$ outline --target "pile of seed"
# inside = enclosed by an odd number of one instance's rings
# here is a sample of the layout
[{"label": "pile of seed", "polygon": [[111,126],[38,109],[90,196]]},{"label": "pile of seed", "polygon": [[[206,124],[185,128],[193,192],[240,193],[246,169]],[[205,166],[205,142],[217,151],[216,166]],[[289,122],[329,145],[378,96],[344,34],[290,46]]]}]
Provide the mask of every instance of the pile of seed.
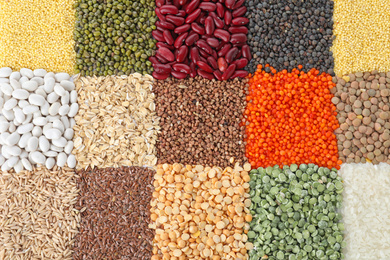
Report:
[{"label": "pile of seed", "polygon": [[151,91],[153,79],[150,75],[141,76],[138,72],[129,76],[91,77],[81,77],[76,80],[76,86],[80,108],[79,114],[75,117],[76,123],[74,127],[75,135],[73,152],[76,156],[78,168],[94,167],[145,166],[153,166],[157,163],[156,150],[157,133],[159,129],[159,119],[155,113],[154,95]]},{"label": "pile of seed", "polygon": [[1,148],[0,159],[1,171],[7,171],[14,168],[17,173],[24,169],[33,170],[32,165],[44,165],[51,170],[55,165],[62,167],[66,164],[73,169],[76,164],[75,156],[71,154],[73,147],[73,138],[74,132],[72,128],[75,123],[74,116],[78,113],[77,93],[73,81],[67,73],[48,73],[43,69],[32,70],[23,68],[19,71],[12,72],[11,67],[0,68],[0,142]]},{"label": "pile of seed", "polygon": [[243,141],[245,129],[241,124],[242,120],[242,114],[245,108],[247,83],[247,79],[237,79],[226,81],[212,81],[199,77],[180,80],[169,78],[163,81],[156,81],[152,89],[156,95],[156,114],[161,117],[161,131],[158,136],[157,149],[157,157],[160,163],[173,163],[196,164],[225,167],[232,164],[228,161],[234,159],[239,162],[245,162],[245,145]]},{"label": "pile of seed", "polygon": [[112,168],[89,170],[82,170],[77,172],[80,176],[78,183],[78,189],[80,189],[80,193],[77,204],[77,208],[81,213],[81,219],[79,232],[75,240],[74,259],[150,259],[152,254],[152,242],[154,235],[154,230],[147,228],[150,221],[150,200],[152,199],[154,171],[146,168],[136,167],[122,167],[120,168]]},{"label": "pile of seed", "polygon": [[72,258],[74,240],[80,220],[80,216],[79,212],[75,207],[77,200],[78,193],[77,184],[77,176],[71,168],[64,168],[60,169],[55,166],[51,171],[44,168],[36,168],[32,171],[23,171],[16,173],[12,171],[8,172],[0,172],[0,231],[1,235],[0,240],[0,259],[7,259],[20,260],[27,259],[64,259],[71,260]]},{"label": "pile of seed", "polygon": [[253,248],[252,244],[248,242],[248,235],[249,223],[252,219],[248,209],[251,204],[249,197],[249,183],[250,178],[248,172],[251,168],[247,162],[242,169],[237,162],[233,170],[230,166],[224,169],[217,167],[204,167],[199,165],[195,166],[176,164],[170,165],[166,164],[157,166],[154,184],[155,190],[151,204],[151,218],[154,222],[149,226],[156,230],[152,260],[173,259],[248,259],[247,251]]},{"label": "pile of seed", "polygon": [[334,31],[335,39],[331,50],[333,51],[335,60],[334,72],[339,76],[360,71],[368,71],[377,70],[381,72],[386,72],[390,71],[390,10],[388,7],[388,1],[368,0],[356,0],[352,1],[338,0],[334,0]]},{"label": "pile of seed", "polygon": [[349,163],[353,162],[360,163],[370,162],[377,164],[380,162],[386,162],[390,163],[390,102],[389,98],[390,94],[390,73],[378,73],[376,70],[371,72],[350,74],[348,76],[333,78],[337,83],[336,88],[332,89],[335,96],[331,101],[336,105],[337,111],[337,117],[341,127],[335,131],[338,141],[339,156],[342,161]]},{"label": "pile of seed", "polygon": [[96,75],[102,76],[113,75],[127,75],[137,72],[144,74],[151,74],[153,70],[151,62],[146,59],[154,54],[156,40],[153,39],[151,32],[156,28],[154,24],[157,19],[154,11],[155,5],[155,0],[149,0],[133,1],[127,0],[107,1],[87,0],[77,0],[75,4],[77,18],[74,36],[76,43],[75,49],[76,53],[76,73],[89,76]]},{"label": "pile of seed", "polygon": [[291,70],[301,64],[306,72],[315,67],[322,72],[333,74],[333,59],[332,54],[329,50],[332,44],[332,33],[333,23],[332,19],[333,5],[333,1],[329,0],[316,0],[300,1],[290,0],[278,1],[268,0],[264,1],[256,0],[245,1],[246,6],[252,11],[248,13],[249,23],[248,44],[250,45],[253,58],[246,68],[252,73],[255,71],[257,63],[262,65],[269,64],[277,70]]},{"label": "pile of seed", "polygon": [[[334,167],[338,168],[342,162],[338,159],[337,141],[334,132],[339,126],[336,116],[336,108],[331,102],[333,95],[329,92],[335,85],[332,81],[332,76],[325,73],[319,74],[318,70],[313,69],[306,73],[295,68],[289,73],[285,70],[278,72],[271,67],[262,68],[262,65],[258,65],[258,69],[249,81],[250,88],[247,98],[248,103],[244,115],[244,119],[246,123],[246,156],[254,168],[261,167],[307,163],[314,163],[320,166],[330,168]],[[273,73],[267,73],[267,69]]]},{"label": "pile of seed", "polygon": [[16,70],[23,68],[39,69],[43,68],[49,71],[73,73],[75,60],[73,33],[75,18],[75,13],[73,7],[75,0],[51,1],[53,0],[31,0],[27,1],[0,1],[0,67],[9,66]]},{"label": "pile of seed", "polygon": [[250,194],[252,202],[250,212],[253,216],[248,235],[249,241],[253,243],[255,249],[250,252],[250,260],[265,259],[278,259],[283,260],[290,259],[345,259],[341,251],[345,244],[343,237],[344,224],[340,222],[341,215],[338,211],[341,206],[343,186],[341,178],[337,175],[337,170],[319,167],[313,164],[302,164],[298,167],[295,163],[290,166],[284,166],[282,170],[277,166],[257,169],[250,172]]}]

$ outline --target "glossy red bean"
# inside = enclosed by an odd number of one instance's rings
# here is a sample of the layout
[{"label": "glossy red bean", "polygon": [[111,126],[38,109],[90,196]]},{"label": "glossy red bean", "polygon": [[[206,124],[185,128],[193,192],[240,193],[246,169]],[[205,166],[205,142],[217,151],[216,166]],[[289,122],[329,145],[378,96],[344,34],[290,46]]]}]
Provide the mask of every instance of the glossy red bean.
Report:
[{"label": "glossy red bean", "polygon": [[185,10],[186,14],[190,14],[194,12],[192,11],[196,11],[194,10],[199,6],[200,2],[200,0],[192,0],[188,5]]},{"label": "glossy red bean", "polygon": [[218,58],[217,65],[218,63],[218,68],[221,72],[225,72],[226,68],[227,70],[228,65],[226,61],[223,57],[219,57],[221,58]]},{"label": "glossy red bean", "polygon": [[234,64],[230,64],[232,65],[229,65],[225,72],[224,72],[222,76],[222,80],[225,80],[230,79],[230,78],[233,74],[236,68],[236,65]]},{"label": "glossy red bean", "polygon": [[171,73],[172,69],[170,65],[168,64],[156,64],[153,66],[154,70],[155,71],[160,74],[167,74]]},{"label": "glossy red bean", "polygon": [[247,41],[247,37],[246,34],[240,33],[236,33],[238,34],[232,34],[230,41],[233,44],[245,43]]},{"label": "glossy red bean", "polygon": [[182,6],[186,4],[187,2],[187,0],[179,0],[179,4]]},{"label": "glossy red bean", "polygon": [[161,13],[159,9],[160,8],[155,8],[155,12],[157,17],[158,17],[160,21],[165,21],[166,20],[164,15],[162,14]]},{"label": "glossy red bean", "polygon": [[165,64],[170,62],[162,56],[159,52],[156,52],[155,57],[158,59],[159,63]]},{"label": "glossy red bean", "polygon": [[229,42],[230,38],[230,33],[228,31],[220,29],[215,29],[214,34],[215,37],[220,39],[225,42]]},{"label": "glossy red bean", "polygon": [[230,9],[232,9],[235,3],[235,0],[225,0],[225,6]]},{"label": "glossy red bean", "polygon": [[187,76],[187,74],[182,72],[174,71],[172,71],[171,74],[172,76],[178,79],[185,79]]},{"label": "glossy red bean", "polygon": [[166,29],[162,27],[160,23],[160,21],[156,21],[155,25],[157,30],[162,32]]},{"label": "glossy red bean", "polygon": [[215,29],[214,19],[210,16],[208,16],[205,20],[205,30],[207,35],[212,35]]},{"label": "glossy red bean", "polygon": [[178,9],[175,5],[165,5],[160,8],[160,10],[161,14],[165,15],[166,14],[173,14],[173,15],[177,14],[179,10]]},{"label": "glossy red bean", "polygon": [[201,69],[198,69],[197,71],[198,75],[202,76],[202,77],[210,80],[214,79],[214,75],[205,71]]},{"label": "glossy red bean", "polygon": [[237,59],[231,63],[236,65],[236,69],[241,69],[245,67],[248,63],[248,60],[245,58],[239,58],[241,59]]},{"label": "glossy red bean", "polygon": [[158,41],[163,42],[165,42],[165,37],[164,39],[163,33],[157,30],[154,30],[152,33],[152,35],[154,38],[155,39]]},{"label": "glossy red bean", "polygon": [[234,47],[232,48],[226,53],[225,58],[226,62],[229,64],[234,60],[237,55],[239,51],[237,47]]},{"label": "glossy red bean", "polygon": [[166,43],[161,42],[157,42],[156,45],[157,48],[164,47],[165,47],[173,51],[175,49],[174,46],[166,44]]},{"label": "glossy red bean", "polygon": [[231,26],[233,27],[229,27],[228,31],[233,34],[236,33],[242,33],[247,34],[248,32],[248,28],[244,26]]},{"label": "glossy red bean", "polygon": [[191,24],[191,26],[192,30],[199,34],[204,35],[205,33],[205,28],[204,28],[200,25],[194,22],[194,23]]},{"label": "glossy red bean", "polygon": [[174,41],[173,37],[170,31],[168,30],[164,30],[163,35],[166,43],[167,41],[167,44],[171,45],[175,42]]},{"label": "glossy red bean", "polygon": [[206,12],[202,12],[200,16],[198,18],[196,22],[199,24],[200,24],[204,25],[205,23],[205,21],[207,17],[205,13]]},{"label": "glossy red bean", "polygon": [[[175,25],[167,21],[158,21],[161,27],[163,27],[165,29],[170,30],[174,30],[175,26]],[[157,25],[157,22],[156,23]]]},{"label": "glossy red bean", "polygon": [[[203,50],[199,48],[198,49],[199,52],[202,58],[203,56],[205,59],[210,56],[209,55],[209,54]],[[207,61],[208,60],[204,61],[207,62]]]},{"label": "glossy red bean", "polygon": [[191,60],[195,63],[200,60],[200,56],[199,51],[197,47],[192,47],[190,51]]},{"label": "glossy red bean", "polygon": [[232,21],[232,24],[237,26],[242,25],[244,25],[248,23],[249,21],[250,20],[244,17],[236,17],[238,18],[234,18]]},{"label": "glossy red bean", "polygon": [[197,46],[201,49],[205,51],[206,53],[211,54],[212,52],[212,48],[208,45],[206,41],[202,39],[203,40],[199,40],[196,42],[196,46]]},{"label": "glossy red bean", "polygon": [[153,71],[152,75],[154,79],[160,80],[164,80],[169,77],[170,74],[161,74],[154,71]]},{"label": "glossy red bean", "polygon": [[218,17],[217,16],[214,12],[209,13],[209,14],[212,18],[213,16],[214,22],[217,28],[222,29],[220,28],[224,28],[225,25],[223,21]]},{"label": "glossy red bean", "polygon": [[179,1],[181,0],[173,0],[173,5],[177,7],[178,8],[182,7],[181,6]]},{"label": "glossy red bean", "polygon": [[[185,20],[183,17],[179,17],[171,15],[167,15],[166,17],[166,21],[169,22],[170,22],[176,26],[180,26],[184,24]],[[172,31],[174,29],[173,27]]]},{"label": "glossy red bean", "polygon": [[179,48],[184,42],[188,35],[188,32],[186,32],[178,36],[174,42],[174,46],[175,48]]},{"label": "glossy red bean", "polygon": [[247,76],[249,73],[248,71],[242,70],[237,70],[231,75],[230,79],[233,79],[237,77],[243,78]]},{"label": "glossy red bean", "polygon": [[212,47],[217,48],[220,44],[220,42],[215,38],[208,38],[206,41],[208,44],[209,45]]},{"label": "glossy red bean", "polygon": [[209,56],[207,59],[208,64],[215,70],[218,69],[217,61],[213,56]]},{"label": "glossy red bean", "polygon": [[230,25],[232,21],[232,15],[230,11],[228,10],[226,10],[224,16],[224,20],[226,25]]},{"label": "glossy red bean", "polygon": [[175,60],[174,54],[167,48],[165,47],[161,47],[158,49],[158,53],[165,59],[171,62]]},{"label": "glossy red bean", "polygon": [[156,0],[155,2],[157,7],[161,7],[165,4],[165,0]]},{"label": "glossy red bean", "polygon": [[204,61],[202,62],[207,63],[207,59],[205,57],[201,56],[200,57],[200,61]]},{"label": "glossy red bean", "polygon": [[245,6],[241,6],[243,7],[238,8],[232,12],[232,14],[233,18],[241,17],[242,16],[246,13],[247,9]]},{"label": "glossy red bean", "polygon": [[224,57],[228,52],[231,48],[232,47],[231,44],[225,44],[218,52],[218,57]]},{"label": "glossy red bean", "polygon": [[199,61],[195,64],[197,64],[199,68],[207,72],[212,73],[214,70],[206,63],[202,61]]},{"label": "glossy red bean", "polygon": [[196,68],[196,64],[193,62],[191,62],[190,65],[190,77],[195,77],[197,74]]},{"label": "glossy red bean", "polygon": [[181,17],[185,17],[186,15],[186,14],[185,10],[179,10],[178,14],[176,14],[176,16]]},{"label": "glossy red bean", "polygon": [[200,2],[199,8],[205,11],[212,12],[216,10],[216,4],[211,2],[202,2],[201,4]]},{"label": "glossy red bean", "polygon": [[198,8],[189,15],[187,17],[185,21],[186,23],[190,24],[194,22],[198,17],[201,13],[201,9]]},{"label": "glossy red bean", "polygon": [[161,64],[160,63],[155,56],[152,56],[147,59],[152,63],[153,66],[157,64]]},{"label": "glossy red bean", "polygon": [[217,80],[222,81],[222,74],[219,70],[215,70],[213,73],[213,74]]},{"label": "glossy red bean", "polygon": [[176,61],[179,62],[184,62],[184,61],[188,56],[188,47],[186,45],[182,45],[178,50],[178,52],[176,56]]},{"label": "glossy red bean", "polygon": [[234,5],[232,9],[234,10],[239,8],[240,7],[244,4],[245,0],[238,0]]},{"label": "glossy red bean", "polygon": [[195,33],[196,34],[189,35],[187,39],[185,41],[186,45],[189,46],[193,45],[199,38],[199,35]]},{"label": "glossy red bean", "polygon": [[211,57],[215,57],[213,58],[218,59],[218,56],[216,51],[214,49],[211,55],[213,56]]},{"label": "glossy red bean", "polygon": [[252,58],[249,45],[245,45],[243,46],[242,47],[242,57],[246,58],[249,62]]},{"label": "glossy red bean", "polygon": [[178,27],[174,29],[174,32],[178,34],[184,33],[184,32],[188,31],[191,27],[191,25],[189,24],[185,24],[183,25]]},{"label": "glossy red bean", "polygon": [[223,18],[224,16],[225,9],[223,5],[221,3],[217,3],[216,6],[216,10],[218,17]]},{"label": "glossy red bean", "polygon": [[172,64],[172,69],[178,72],[180,72],[188,74],[190,73],[190,66],[186,64],[182,63],[177,63],[173,65]]}]

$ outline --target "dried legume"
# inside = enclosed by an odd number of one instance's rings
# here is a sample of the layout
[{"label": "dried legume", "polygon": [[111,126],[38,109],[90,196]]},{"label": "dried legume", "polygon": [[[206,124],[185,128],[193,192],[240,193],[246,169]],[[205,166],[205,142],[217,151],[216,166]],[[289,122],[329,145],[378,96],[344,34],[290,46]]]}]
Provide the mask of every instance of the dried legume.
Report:
[{"label": "dried legume", "polygon": [[245,99],[247,84],[247,79],[236,79],[228,81],[211,81],[200,77],[181,80],[171,79],[155,81],[153,90],[156,95],[156,114],[161,117],[161,132],[158,136],[157,149],[157,157],[160,163],[172,163],[177,162],[189,164],[197,164],[226,167],[231,165],[230,159],[245,163],[245,145],[243,141],[244,129],[240,124],[245,107]]},{"label": "dried legume", "polygon": [[176,164],[170,165],[166,164],[157,166],[154,184],[155,190],[151,204],[151,218],[153,222],[150,227],[156,229],[152,260],[169,259],[248,259],[247,251],[253,248],[251,243],[249,243],[247,234],[249,226],[248,222],[252,220],[248,208],[251,202],[249,198],[249,177],[248,172],[251,168],[247,162],[242,169],[237,162],[233,170],[230,166],[224,169],[217,167],[204,167],[200,165],[195,166]]},{"label": "dried legume", "polygon": [[78,234],[75,239],[74,259],[150,259],[152,252],[152,242],[154,234],[153,230],[148,228],[150,220],[150,201],[152,197],[153,187],[153,176],[155,171],[146,168],[136,167],[122,167],[90,170],[92,169],[82,170],[77,172],[80,176],[78,183],[78,189],[80,189],[80,195],[77,204],[77,208],[81,213],[81,220]]},{"label": "dried legume", "polygon": [[336,210],[341,207],[343,186],[342,181],[335,168],[331,170],[312,164],[302,164],[298,167],[295,163],[290,166],[284,166],[282,170],[277,166],[257,169],[250,172],[250,194],[252,202],[250,212],[253,216],[248,237],[249,241],[253,243],[255,249],[249,253],[251,260],[264,259],[344,259],[341,249],[346,246],[343,240],[344,225],[340,222],[341,214]]},{"label": "dried legume", "polygon": [[290,74],[285,70],[278,72],[271,67],[265,67],[273,73],[267,73],[260,64],[257,71],[249,80],[250,89],[247,98],[248,103],[244,115],[246,123],[246,155],[253,167],[265,167],[275,165],[288,165],[292,163],[314,163],[326,167],[338,167],[342,163],[338,159],[338,154],[336,138],[333,132],[339,127],[336,117],[335,106],[330,102],[333,96],[329,90],[335,86],[330,75],[324,73],[320,74],[315,68],[306,73],[294,68]]}]

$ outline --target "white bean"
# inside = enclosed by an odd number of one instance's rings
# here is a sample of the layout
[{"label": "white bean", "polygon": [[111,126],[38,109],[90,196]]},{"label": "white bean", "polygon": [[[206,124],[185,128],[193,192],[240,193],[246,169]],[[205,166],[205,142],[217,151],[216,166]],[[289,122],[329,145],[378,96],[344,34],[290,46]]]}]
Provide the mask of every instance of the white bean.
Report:
[{"label": "white bean", "polygon": [[44,77],[45,80],[49,78],[54,78],[55,77],[55,73],[51,72],[48,72]]},{"label": "white bean", "polygon": [[6,95],[11,96],[13,91],[14,90],[10,84],[6,83],[0,83],[0,89],[2,93]]},{"label": "white bean", "polygon": [[28,142],[27,146],[28,150],[32,152],[37,150],[38,148],[38,142],[39,142],[37,137],[34,136],[32,137],[28,140]]},{"label": "white bean", "polygon": [[36,94],[32,94],[30,95],[28,101],[29,99],[30,104],[38,106],[40,106],[44,105],[45,101],[45,98],[40,95]]},{"label": "white bean", "polygon": [[73,118],[77,113],[79,109],[79,107],[78,103],[73,103],[70,108],[68,115],[68,116]]},{"label": "white bean", "polygon": [[8,129],[10,133],[12,133],[16,131],[16,127],[14,123],[12,122],[14,121],[10,122],[10,124],[9,129]]},{"label": "white bean", "polygon": [[3,133],[8,130],[10,123],[6,121],[0,121],[0,133]]},{"label": "white bean", "polygon": [[64,96],[61,97],[61,103],[62,105],[66,105],[69,104],[70,99],[70,95],[69,92],[66,92]]},{"label": "white bean", "polygon": [[9,77],[11,75],[12,71],[13,70],[9,67],[4,67],[0,68],[0,77]]},{"label": "white bean", "polygon": [[52,104],[49,109],[49,114],[53,116],[57,115],[60,107],[61,107],[61,104],[58,102],[56,102]]},{"label": "white bean", "polygon": [[13,121],[15,117],[14,118],[14,114],[13,110],[10,110],[2,109],[2,112],[1,112],[4,117],[9,121]]},{"label": "white bean", "polygon": [[10,165],[9,167],[7,161],[2,165],[1,170],[4,172],[6,172],[10,170],[11,169]]},{"label": "white bean", "polygon": [[64,152],[67,154],[71,154],[71,153],[73,149],[74,145],[73,141],[68,141],[65,147],[64,148]]},{"label": "white bean", "polygon": [[35,69],[33,72],[34,76],[38,77],[42,77],[41,78],[45,76],[47,73],[47,71],[43,69]]},{"label": "white bean", "polygon": [[45,130],[44,128],[43,133],[45,136],[45,137],[49,139],[49,140],[58,139],[61,137],[61,133],[60,130],[53,128],[52,128]]},{"label": "white bean", "polygon": [[16,164],[18,163],[19,159],[17,156],[13,156],[7,160],[8,167],[9,165],[11,168]]},{"label": "white bean", "polygon": [[74,90],[70,92],[70,102],[72,103],[76,103],[77,101],[77,92],[78,91]]},{"label": "white bean", "polygon": [[22,89],[22,87],[18,80],[14,79],[10,79],[10,83],[11,87],[15,90],[20,89]]},{"label": "white bean", "polygon": [[3,107],[6,110],[10,110],[12,109],[17,105],[18,101],[16,99],[12,98],[10,99],[6,102],[5,103]]},{"label": "white bean", "polygon": [[25,169],[30,170],[28,171],[32,171],[32,169],[33,169],[31,164],[28,159],[24,158],[22,158],[21,161]]},{"label": "white bean", "polygon": [[46,115],[45,116],[49,115],[50,104],[46,101],[45,100],[45,104],[42,106],[41,107],[41,111],[42,115]]},{"label": "white bean", "polygon": [[47,120],[46,117],[36,117],[38,118],[34,118],[33,121],[34,124],[40,126],[45,126],[43,125],[47,124]]},{"label": "white bean", "polygon": [[57,119],[53,121],[53,128],[56,128],[62,132],[60,133],[64,133],[65,128],[64,127],[63,123],[58,119]]},{"label": "white bean", "polygon": [[38,87],[38,83],[35,81],[27,81],[22,83],[22,88],[32,92],[36,90]]},{"label": "white bean", "polygon": [[69,80],[70,78],[69,74],[67,73],[56,73],[55,76],[55,78],[57,82],[61,82],[63,80]]},{"label": "white bean", "polygon": [[61,116],[64,116],[68,114],[70,110],[69,104],[68,106],[67,104],[62,106],[61,106],[58,112]]},{"label": "white bean", "polygon": [[12,96],[13,98],[21,100],[28,99],[29,95],[29,92],[27,90],[23,89],[17,89],[12,92]]},{"label": "white bean", "polygon": [[57,84],[55,84],[54,88],[54,92],[60,96],[62,97],[62,96],[66,95],[66,91],[61,85]]},{"label": "white bean", "polygon": [[20,134],[24,134],[28,132],[32,132],[31,131],[33,128],[34,127],[32,123],[27,123],[29,124],[22,125],[17,128],[17,132]]},{"label": "white bean", "polygon": [[45,165],[48,170],[49,168],[49,170],[53,168],[55,164],[55,159],[53,158],[47,158]]},{"label": "white bean", "polygon": [[39,147],[41,150],[41,151],[45,153],[49,151],[50,145],[50,144],[46,137],[44,136],[40,136],[39,139]]},{"label": "white bean", "polygon": [[31,153],[30,152],[31,158],[35,163],[43,165],[45,164],[46,158],[41,152],[36,151]]},{"label": "white bean", "polygon": [[63,151],[63,147],[59,147],[52,144],[50,147],[50,149],[56,152],[62,152]]},{"label": "white bean", "polygon": [[29,105],[24,107],[23,108],[23,113],[27,115],[29,114],[33,114],[35,112],[39,111],[39,107],[38,107],[34,105]]},{"label": "white bean", "polygon": [[37,82],[39,86],[44,84],[44,82],[43,78],[39,77],[34,77],[30,80],[32,81],[36,81]]},{"label": "white bean", "polygon": [[17,173],[21,172],[23,169],[24,168],[22,163],[19,159],[18,163],[14,166],[14,171]]},{"label": "white bean", "polygon": [[55,83],[55,79],[51,77],[49,77],[45,79],[44,88],[45,92],[48,94],[53,92]]},{"label": "white bean", "polygon": [[50,93],[47,97],[47,101],[51,104],[55,102],[59,99],[59,95],[58,95],[54,92]]},{"label": "white bean", "polygon": [[42,96],[46,101],[47,94],[43,88],[43,86],[40,86],[35,92],[35,94]]},{"label": "white bean", "polygon": [[29,139],[31,138],[32,134],[30,133],[25,133],[27,134],[23,134],[20,138],[19,143],[18,141],[18,146],[21,148],[25,148],[27,145]]},{"label": "white bean", "polygon": [[20,155],[22,151],[19,147],[15,146],[9,146],[8,149],[8,153],[13,156],[18,156]]},{"label": "white bean", "polygon": [[31,69],[25,68],[21,68],[20,71],[21,75],[29,78],[33,78],[34,76],[33,71]]},{"label": "white bean", "polygon": [[18,80],[22,77],[21,76],[20,72],[16,71],[14,72],[12,72],[9,77],[11,81],[11,79],[13,79],[17,81],[20,81]]},{"label": "white bean", "polygon": [[67,160],[67,164],[69,168],[75,168],[76,164],[76,159],[74,155],[72,154],[70,155],[69,155]]},{"label": "white bean", "polygon": [[22,86],[22,88],[24,83],[29,81],[29,79],[27,77],[23,76],[19,79],[19,82]]},{"label": "white bean", "polygon": [[63,88],[68,91],[71,91],[75,89],[75,84],[72,82],[68,80],[62,80],[60,83]]},{"label": "white bean", "polygon": [[40,137],[42,135],[43,131],[41,127],[39,126],[34,126],[33,130],[32,131],[32,135],[36,137]]},{"label": "white bean", "polygon": [[58,154],[57,159],[57,166],[62,167],[64,166],[67,160],[67,157],[65,153],[62,152]]},{"label": "white bean", "polygon": [[22,110],[23,109],[18,108],[20,107],[15,107],[17,108],[14,108],[14,113],[15,117],[14,121],[16,120],[17,122],[21,124],[22,123],[25,121],[26,117]]},{"label": "white bean", "polygon": [[5,160],[5,159],[0,153],[0,166],[4,164]]},{"label": "white bean", "polygon": [[67,116],[63,116],[62,115],[61,120],[63,124],[65,129],[69,128],[70,126],[69,120]]},{"label": "white bean", "polygon": [[74,130],[71,128],[67,128],[64,133],[64,137],[68,140],[72,140],[72,139],[74,135]]},{"label": "white bean", "polygon": [[52,144],[60,148],[64,148],[66,146],[67,142],[67,140],[63,137],[58,138],[60,139],[54,139],[52,140]]},{"label": "white bean", "polygon": [[24,107],[30,105],[30,103],[26,100],[19,100],[18,105],[19,107],[23,109]]},{"label": "white bean", "polygon": [[58,153],[59,152],[53,151],[47,151],[49,152],[45,152],[44,155],[48,157],[57,157]]},{"label": "white bean", "polygon": [[18,143],[21,137],[19,133],[15,132],[14,132],[10,134],[6,140],[6,142],[5,142],[8,146],[12,146]]}]

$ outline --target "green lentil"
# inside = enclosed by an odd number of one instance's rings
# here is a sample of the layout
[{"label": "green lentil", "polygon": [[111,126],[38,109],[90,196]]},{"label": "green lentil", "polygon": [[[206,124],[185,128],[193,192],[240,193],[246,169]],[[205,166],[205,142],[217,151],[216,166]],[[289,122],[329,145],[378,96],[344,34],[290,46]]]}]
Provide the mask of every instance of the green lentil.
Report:
[{"label": "green lentil", "polygon": [[340,221],[342,215],[336,211],[341,206],[342,198],[343,184],[334,167],[332,170],[312,164],[298,166],[297,165],[285,166],[281,169],[277,167],[259,168],[250,172],[250,194],[252,203],[249,209],[253,216],[248,234],[248,240],[253,243],[254,249],[249,252],[249,260],[268,259],[276,260],[281,259],[314,259],[318,260],[333,259],[345,259],[341,251],[345,244],[343,237],[344,225]]}]

